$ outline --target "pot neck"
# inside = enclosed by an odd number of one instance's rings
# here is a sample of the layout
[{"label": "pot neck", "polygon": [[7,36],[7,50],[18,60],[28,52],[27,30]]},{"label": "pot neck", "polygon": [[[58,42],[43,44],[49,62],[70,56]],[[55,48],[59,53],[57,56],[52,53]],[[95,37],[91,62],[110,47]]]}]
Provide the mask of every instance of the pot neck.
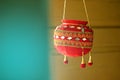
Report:
[{"label": "pot neck", "polygon": [[77,20],[67,20],[63,19],[62,22],[62,24],[70,25],[68,24],[73,25],[85,25],[89,22],[85,21]]}]

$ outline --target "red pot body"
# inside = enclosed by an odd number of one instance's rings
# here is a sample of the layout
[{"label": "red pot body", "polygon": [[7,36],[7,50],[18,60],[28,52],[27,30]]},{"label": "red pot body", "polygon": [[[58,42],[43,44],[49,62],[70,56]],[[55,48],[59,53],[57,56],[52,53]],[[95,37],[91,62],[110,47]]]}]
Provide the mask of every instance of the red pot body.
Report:
[{"label": "red pot body", "polygon": [[71,20],[62,20],[62,24],[56,27],[55,31],[54,32],[54,45],[56,49],[59,53],[67,56],[72,57],[82,56],[82,52],[83,50],[84,54],[86,54],[91,50],[93,42],[93,30],[87,26],[86,27],[87,21]]}]

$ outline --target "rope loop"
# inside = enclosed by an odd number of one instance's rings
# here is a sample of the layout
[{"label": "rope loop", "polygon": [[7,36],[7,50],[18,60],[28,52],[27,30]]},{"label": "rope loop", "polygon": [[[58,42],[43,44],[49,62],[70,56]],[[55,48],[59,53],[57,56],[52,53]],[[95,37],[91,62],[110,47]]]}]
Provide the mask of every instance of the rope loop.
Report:
[{"label": "rope loop", "polygon": [[[88,26],[91,27],[90,21],[89,18],[87,9],[85,0],[82,0],[83,2],[85,12],[88,23]],[[63,19],[65,19],[66,14],[66,10],[67,0],[64,0],[63,13]]]}]

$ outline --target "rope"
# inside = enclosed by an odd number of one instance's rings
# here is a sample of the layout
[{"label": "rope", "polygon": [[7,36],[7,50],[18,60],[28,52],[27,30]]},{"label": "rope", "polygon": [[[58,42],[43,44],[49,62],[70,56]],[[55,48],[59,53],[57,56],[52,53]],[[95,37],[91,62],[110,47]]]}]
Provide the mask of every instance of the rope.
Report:
[{"label": "rope", "polygon": [[83,3],[86,16],[88,22],[88,26],[91,27],[91,26],[88,14],[86,4],[85,0],[83,0]]},{"label": "rope", "polygon": [[64,4],[63,11],[63,19],[65,19],[66,7],[66,0],[64,0]]},{"label": "rope", "polygon": [[[88,14],[86,4],[85,0],[83,0],[83,3],[86,16],[88,22],[88,26],[91,27],[91,25]],[[64,4],[63,11],[63,19],[65,19],[66,12],[66,8],[67,0],[64,0]]]}]

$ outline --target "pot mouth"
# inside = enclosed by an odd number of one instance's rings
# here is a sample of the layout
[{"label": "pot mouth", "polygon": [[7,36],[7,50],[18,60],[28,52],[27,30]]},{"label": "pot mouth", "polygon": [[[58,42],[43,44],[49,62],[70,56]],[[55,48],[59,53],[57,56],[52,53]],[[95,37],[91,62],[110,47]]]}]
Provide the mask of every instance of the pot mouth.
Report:
[{"label": "pot mouth", "polygon": [[61,20],[62,23],[66,23],[79,24],[85,25],[89,22],[88,21],[78,20],[70,20],[65,19]]}]

